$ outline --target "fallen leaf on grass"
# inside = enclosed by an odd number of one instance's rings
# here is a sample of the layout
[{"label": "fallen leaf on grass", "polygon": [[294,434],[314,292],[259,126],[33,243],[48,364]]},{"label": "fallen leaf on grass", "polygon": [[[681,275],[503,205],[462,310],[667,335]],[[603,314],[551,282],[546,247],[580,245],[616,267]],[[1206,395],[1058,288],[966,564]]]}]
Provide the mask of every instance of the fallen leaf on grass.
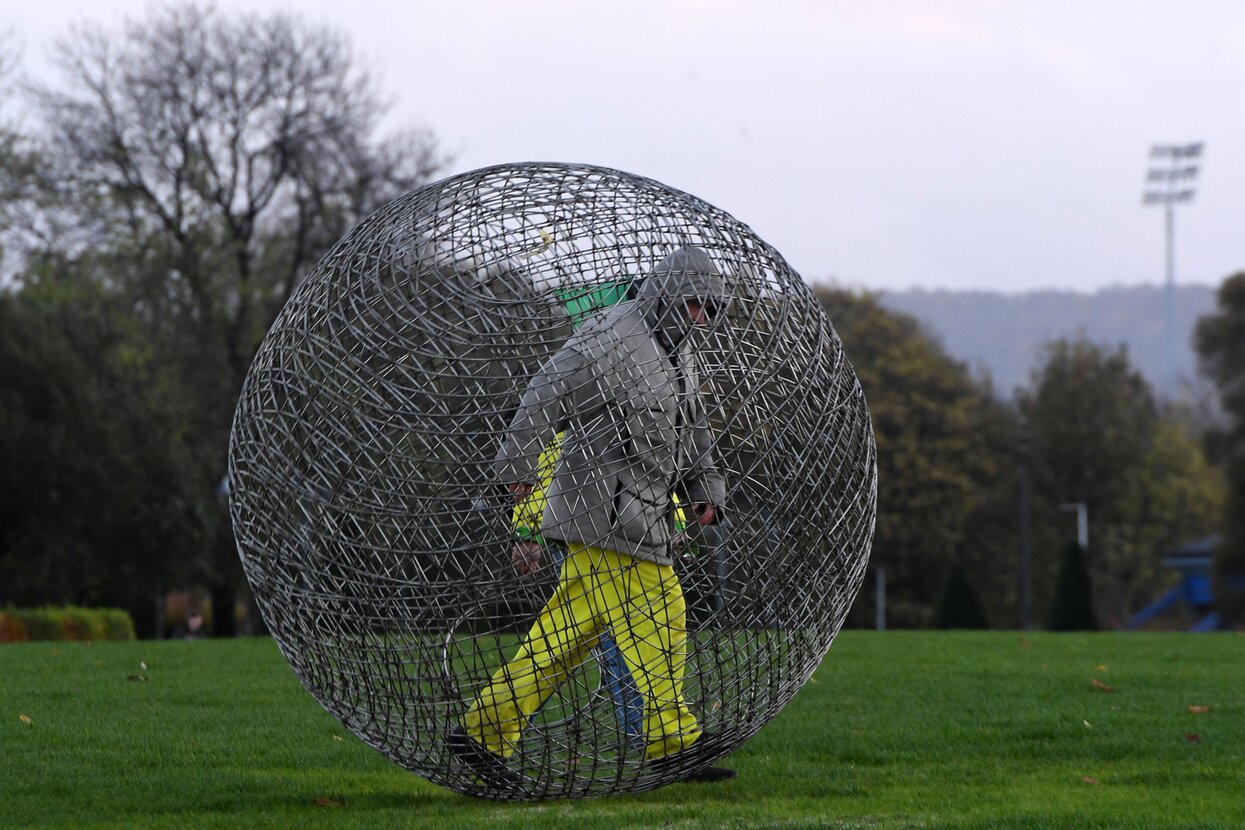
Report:
[{"label": "fallen leaf on grass", "polygon": [[1107,671],[1107,665],[1100,663],[1095,666],[1093,670],[1103,672]]},{"label": "fallen leaf on grass", "polygon": [[339,742],[344,741],[344,737],[334,734],[336,735],[332,735],[332,739]]},{"label": "fallen leaf on grass", "polygon": [[145,671],[149,668],[145,662],[146,661],[140,661],[140,670]]},{"label": "fallen leaf on grass", "polygon": [[1192,733],[1187,733],[1183,736],[1186,742],[1195,744],[1197,743],[1201,743],[1202,739],[1200,735]]},{"label": "fallen leaf on grass", "polygon": [[1019,637],[1019,644],[1022,649],[1030,649],[1032,646],[1031,642],[1025,637]]},{"label": "fallen leaf on grass", "polygon": [[1091,682],[1094,688],[1104,692],[1111,693],[1116,691],[1115,688],[1108,685],[1100,681],[1096,678],[1091,678]]},{"label": "fallen leaf on grass", "polygon": [[20,714],[19,719],[22,723],[29,725],[32,724],[32,719],[28,716],[24,714]]},{"label": "fallen leaf on grass", "polygon": [[1092,724],[1087,720],[1083,720],[1083,724],[1085,728],[1089,729],[1093,728]]},{"label": "fallen leaf on grass", "polygon": [[1099,785],[1100,783],[1097,779],[1089,776],[1085,776],[1081,779],[1083,783],[1093,785]]},{"label": "fallen leaf on grass", "polygon": [[312,799],[312,803],[317,806],[329,808],[339,808],[345,806],[344,802],[342,802],[326,798],[317,797]]},{"label": "fallen leaf on grass", "polygon": [[129,674],[131,675],[127,675],[127,681],[135,681],[144,682],[148,679],[142,675]]},{"label": "fallen leaf on grass", "polygon": [[1206,714],[1210,712],[1210,705],[1190,705],[1187,710],[1192,714]]}]

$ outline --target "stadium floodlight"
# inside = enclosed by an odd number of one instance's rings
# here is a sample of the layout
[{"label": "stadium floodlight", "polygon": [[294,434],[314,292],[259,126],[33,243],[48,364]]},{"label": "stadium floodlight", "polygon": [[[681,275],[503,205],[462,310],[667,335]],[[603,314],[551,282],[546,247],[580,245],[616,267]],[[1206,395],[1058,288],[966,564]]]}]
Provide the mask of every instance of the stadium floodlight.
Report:
[{"label": "stadium floodlight", "polygon": [[1157,187],[1143,191],[1142,206],[1162,205],[1165,209],[1166,251],[1165,315],[1164,375],[1162,379],[1162,387],[1166,394],[1173,395],[1176,389],[1175,328],[1175,298],[1174,205],[1192,202],[1195,195],[1195,184],[1200,168],[1199,164],[1189,162],[1201,159],[1205,145],[1204,141],[1184,144],[1156,144],[1151,147],[1150,156],[1154,165],[1147,170],[1146,183]]},{"label": "stadium floodlight", "polygon": [[1198,165],[1192,165],[1180,168],[1162,169],[1149,169],[1147,177],[1147,181],[1152,182],[1165,182],[1189,180],[1197,177]]},{"label": "stadium floodlight", "polygon": [[1204,148],[1205,142],[1197,142],[1181,145],[1174,145],[1170,144],[1162,145],[1152,145],[1151,152],[1151,158],[1170,158],[1174,160],[1200,158]]}]

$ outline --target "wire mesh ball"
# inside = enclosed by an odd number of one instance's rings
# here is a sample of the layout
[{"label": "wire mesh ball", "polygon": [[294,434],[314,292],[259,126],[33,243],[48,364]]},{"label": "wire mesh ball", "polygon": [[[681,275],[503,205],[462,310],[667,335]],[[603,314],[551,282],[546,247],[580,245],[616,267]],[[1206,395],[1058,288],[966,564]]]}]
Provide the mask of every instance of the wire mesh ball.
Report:
[{"label": "wire mesh ball", "polygon": [[294,671],[318,701],[361,739],[411,771],[460,792],[497,799],[565,798],[645,790],[685,778],[738,746],[779,713],[824,658],[864,577],[876,511],[875,446],[865,399],[842,345],[811,291],[773,248],[728,213],[658,182],[605,168],[555,163],[490,167],[425,186],[381,208],[346,235],[296,289],[257,351],[236,411],[230,450],[231,511],[242,563],[267,624]]}]

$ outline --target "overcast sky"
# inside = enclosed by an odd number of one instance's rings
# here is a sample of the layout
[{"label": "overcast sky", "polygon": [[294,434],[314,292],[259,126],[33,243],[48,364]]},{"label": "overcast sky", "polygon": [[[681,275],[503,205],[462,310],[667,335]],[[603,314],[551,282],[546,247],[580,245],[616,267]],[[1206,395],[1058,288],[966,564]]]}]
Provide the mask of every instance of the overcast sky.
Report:
[{"label": "overcast sky", "polygon": [[[452,173],[507,161],[573,161],[607,165],[661,180],[727,209],[773,243],[806,278],[882,290],[912,287],[1018,290],[1158,283],[1164,278],[1163,210],[1140,206],[1151,143],[1206,141],[1196,200],[1177,209],[1177,282],[1214,283],[1245,266],[1245,3],[1061,0],[980,2],[667,0],[436,2],[218,0],[222,12],[290,10],[345,31],[396,104],[389,125],[428,125],[455,156]],[[47,44],[76,20],[114,26],[151,8],[145,0],[0,0],[0,26],[16,30],[27,72],[47,79]]]}]

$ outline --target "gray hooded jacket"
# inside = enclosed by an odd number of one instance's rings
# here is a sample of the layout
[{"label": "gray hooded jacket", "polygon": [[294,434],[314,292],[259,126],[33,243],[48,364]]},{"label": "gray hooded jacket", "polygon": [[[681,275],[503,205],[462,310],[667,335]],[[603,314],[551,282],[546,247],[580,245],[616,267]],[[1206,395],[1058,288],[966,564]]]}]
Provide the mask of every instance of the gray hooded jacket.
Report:
[{"label": "gray hooded jacket", "polygon": [[535,376],[525,392],[496,459],[496,475],[502,483],[536,483],[540,452],[559,431],[565,431],[561,456],[547,493],[541,533],[550,538],[602,547],[663,564],[672,564],[673,493],[684,503],[707,501],[720,507],[725,497],[725,482],[713,464],[712,444],[688,335],[693,327],[684,307],[688,298],[721,307],[725,299],[724,283],[709,257],[699,248],[684,248],[664,258],[642,282],[634,300],[616,305],[584,324]]}]

